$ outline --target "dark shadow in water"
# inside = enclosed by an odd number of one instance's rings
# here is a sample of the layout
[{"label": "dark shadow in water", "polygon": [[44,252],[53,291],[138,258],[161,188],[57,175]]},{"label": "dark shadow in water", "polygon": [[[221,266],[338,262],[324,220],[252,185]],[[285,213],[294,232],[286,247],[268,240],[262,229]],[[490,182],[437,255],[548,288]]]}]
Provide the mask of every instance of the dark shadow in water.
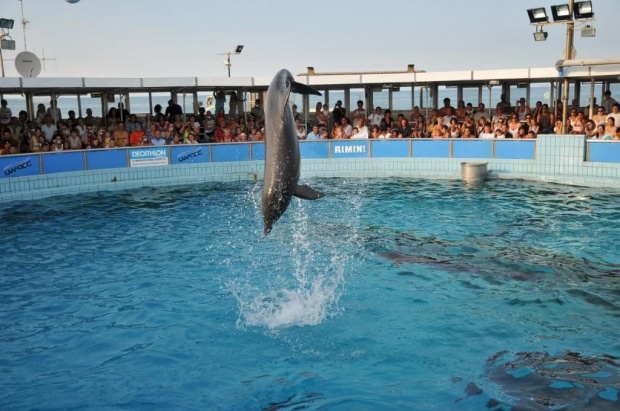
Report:
[{"label": "dark shadow in water", "polygon": [[301,395],[295,394],[291,396],[284,401],[276,403],[271,403],[266,407],[262,409],[265,411],[273,411],[286,408],[297,410],[305,409],[310,408],[310,404],[317,400],[320,400],[324,398],[323,394],[319,393],[312,392]]},{"label": "dark shadow in water", "polygon": [[[365,246],[371,252],[390,261],[399,268],[401,276],[415,276],[415,265],[421,265],[435,267],[440,270],[458,275],[468,274],[484,280],[490,284],[499,285],[509,282],[528,282],[554,289],[567,289],[567,293],[588,303],[602,308],[606,310],[617,311],[620,317],[620,307],[614,302],[620,294],[620,265],[609,263],[591,261],[584,257],[575,257],[567,253],[547,250],[527,245],[516,246],[512,243],[482,236],[465,245],[455,241],[441,239],[434,236],[418,237],[408,233],[383,229],[379,230],[370,230],[365,231]],[[554,299],[547,301],[523,301],[514,298],[509,304],[516,305],[524,305],[534,303],[564,304],[562,300]],[[459,280],[468,288],[477,288],[465,276]],[[573,288],[575,284],[588,284],[590,292]]]},{"label": "dark shadow in water", "polygon": [[493,410],[506,409],[519,410],[546,410],[550,409],[611,411],[620,409],[619,395],[620,391],[620,364],[617,357],[606,355],[595,357],[583,356],[579,353],[568,351],[564,354],[552,356],[545,352],[520,352],[513,355],[504,350],[487,359],[486,374],[491,381],[500,385],[504,393],[517,399],[514,404],[506,404],[494,399],[489,400],[487,407]]}]

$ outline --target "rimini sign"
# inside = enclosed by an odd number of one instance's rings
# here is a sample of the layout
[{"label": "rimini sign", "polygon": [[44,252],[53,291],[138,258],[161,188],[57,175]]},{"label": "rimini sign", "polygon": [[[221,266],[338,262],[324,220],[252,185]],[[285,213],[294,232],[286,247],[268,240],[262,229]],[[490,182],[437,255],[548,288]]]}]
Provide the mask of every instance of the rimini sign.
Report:
[{"label": "rimini sign", "polygon": [[332,142],[332,157],[337,158],[365,158],[369,157],[369,141],[364,141],[354,142],[356,141],[338,142],[334,140]]}]

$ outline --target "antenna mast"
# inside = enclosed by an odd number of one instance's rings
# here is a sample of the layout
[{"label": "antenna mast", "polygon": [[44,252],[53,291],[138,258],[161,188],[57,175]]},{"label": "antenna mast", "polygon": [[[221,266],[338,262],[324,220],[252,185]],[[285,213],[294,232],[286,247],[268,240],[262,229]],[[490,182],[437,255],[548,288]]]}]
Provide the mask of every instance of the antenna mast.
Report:
[{"label": "antenna mast", "polygon": [[24,18],[23,0],[19,0],[21,5],[21,23],[23,27],[24,46],[24,50],[28,51],[27,50],[26,33],[26,27],[28,23],[29,25],[29,21]]}]

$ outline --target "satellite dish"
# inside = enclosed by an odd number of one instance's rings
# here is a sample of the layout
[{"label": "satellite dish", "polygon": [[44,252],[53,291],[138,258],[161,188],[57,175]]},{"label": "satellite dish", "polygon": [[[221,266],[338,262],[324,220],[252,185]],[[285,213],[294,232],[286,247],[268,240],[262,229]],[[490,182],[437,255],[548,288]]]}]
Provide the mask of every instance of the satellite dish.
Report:
[{"label": "satellite dish", "polygon": [[22,51],[15,58],[15,65],[18,72],[22,77],[37,77],[41,72],[41,63],[38,57],[34,53],[26,51]]}]

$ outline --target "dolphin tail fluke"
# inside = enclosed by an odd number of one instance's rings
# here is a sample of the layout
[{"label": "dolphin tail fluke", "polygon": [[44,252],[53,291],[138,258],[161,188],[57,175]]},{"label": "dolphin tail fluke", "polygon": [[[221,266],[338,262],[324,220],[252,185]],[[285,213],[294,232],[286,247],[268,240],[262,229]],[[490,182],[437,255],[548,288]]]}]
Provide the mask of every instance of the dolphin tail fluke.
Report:
[{"label": "dolphin tail fluke", "polygon": [[306,185],[298,185],[293,195],[299,198],[307,200],[315,200],[321,198],[325,196],[325,194],[317,191]]}]

